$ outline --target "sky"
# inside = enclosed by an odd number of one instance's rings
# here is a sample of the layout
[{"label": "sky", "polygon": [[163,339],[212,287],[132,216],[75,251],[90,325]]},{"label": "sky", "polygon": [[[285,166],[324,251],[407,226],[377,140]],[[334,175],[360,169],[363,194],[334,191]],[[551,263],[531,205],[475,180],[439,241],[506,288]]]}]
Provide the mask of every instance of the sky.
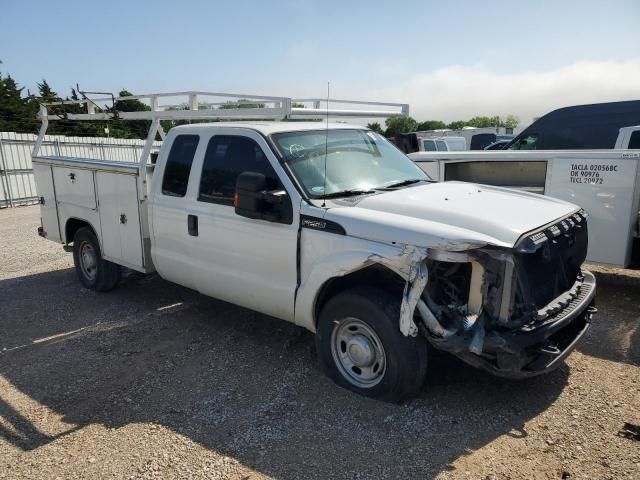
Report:
[{"label": "sky", "polygon": [[331,97],[409,103],[413,118],[451,121],[481,115],[517,115],[524,124],[555,108],[576,104],[640,98],[640,0],[466,1],[292,1],[130,1],[111,0],[107,2],[0,0],[0,70],[33,91],[43,77],[60,94],[66,94],[78,82],[83,89],[116,92],[124,88],[137,94],[188,90],[223,91],[294,97],[326,96],[327,81],[331,83]]}]

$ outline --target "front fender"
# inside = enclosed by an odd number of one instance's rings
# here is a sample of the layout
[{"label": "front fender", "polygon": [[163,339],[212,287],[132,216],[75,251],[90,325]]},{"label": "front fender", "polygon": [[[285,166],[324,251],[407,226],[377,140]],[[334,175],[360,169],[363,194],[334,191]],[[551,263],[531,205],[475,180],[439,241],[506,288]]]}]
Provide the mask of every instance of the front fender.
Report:
[{"label": "front fender", "polygon": [[380,264],[392,270],[405,279],[410,278],[412,263],[417,255],[424,258],[424,251],[402,245],[392,245],[346,236],[313,231],[304,231],[301,240],[301,257],[300,261],[301,281],[297,292],[295,304],[295,323],[315,333],[315,307],[324,284],[332,279],[350,274],[374,264]]}]

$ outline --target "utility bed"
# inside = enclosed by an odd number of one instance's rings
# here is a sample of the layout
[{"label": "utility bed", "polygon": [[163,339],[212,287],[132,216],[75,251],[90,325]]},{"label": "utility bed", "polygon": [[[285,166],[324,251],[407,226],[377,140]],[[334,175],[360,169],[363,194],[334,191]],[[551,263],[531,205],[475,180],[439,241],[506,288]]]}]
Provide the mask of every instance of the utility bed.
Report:
[{"label": "utility bed", "polygon": [[587,260],[591,262],[626,267],[631,261],[633,241],[637,235],[640,198],[640,150],[540,150],[534,151],[513,150],[440,152],[416,152],[408,156],[433,179],[439,181],[463,181],[523,190],[557,198],[583,206],[589,215],[589,246]]},{"label": "utility bed", "polygon": [[102,243],[104,258],[142,272],[154,271],[148,249],[149,237],[145,202],[140,202],[139,181],[139,163],[51,156],[33,158],[34,172],[39,191],[42,216],[42,227],[40,235],[62,243],[71,243],[68,220],[76,218],[88,220],[98,230]]}]

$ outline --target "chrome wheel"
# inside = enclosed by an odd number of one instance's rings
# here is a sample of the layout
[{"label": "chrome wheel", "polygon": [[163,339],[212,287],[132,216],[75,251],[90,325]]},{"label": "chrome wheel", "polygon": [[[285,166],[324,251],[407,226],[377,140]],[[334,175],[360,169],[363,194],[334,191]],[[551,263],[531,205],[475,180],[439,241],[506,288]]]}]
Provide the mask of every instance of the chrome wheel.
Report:
[{"label": "chrome wheel", "polygon": [[331,347],[333,359],[340,372],[352,385],[362,388],[370,388],[378,384],[382,379],[386,370],[386,355],[380,339],[373,329],[364,322],[356,318],[350,317],[339,321],[332,334]]},{"label": "chrome wheel", "polygon": [[92,281],[96,278],[97,274],[97,254],[93,246],[87,241],[83,241],[80,246],[79,251],[80,268],[81,268],[83,274],[88,280]]}]

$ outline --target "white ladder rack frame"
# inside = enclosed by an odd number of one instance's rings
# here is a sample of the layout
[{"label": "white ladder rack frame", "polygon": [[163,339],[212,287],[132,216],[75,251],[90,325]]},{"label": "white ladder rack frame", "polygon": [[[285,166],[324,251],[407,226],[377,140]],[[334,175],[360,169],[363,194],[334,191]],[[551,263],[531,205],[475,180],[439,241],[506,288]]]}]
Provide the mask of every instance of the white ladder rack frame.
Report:
[{"label": "white ladder rack frame", "polygon": [[[121,97],[101,97],[41,103],[38,117],[42,122],[31,157],[37,157],[50,121],[68,120],[81,121],[138,120],[150,120],[151,123],[142,153],[138,162],[140,171],[138,176],[140,201],[146,200],[145,170],[157,133],[164,139],[165,133],[160,124],[160,120],[198,120],[207,119],[258,120],[321,119],[328,117],[384,118],[395,117],[405,117],[409,115],[409,105],[400,103],[360,101],[312,98],[294,99],[287,97],[215,92],[185,91],[179,92],[156,93]],[[96,112],[98,104],[114,102],[136,100],[146,102],[151,110],[135,112]],[[85,113],[50,114],[49,107],[79,105],[87,107]],[[337,109],[332,107],[336,105],[363,105],[378,109]],[[254,103],[265,105],[261,107],[241,108],[218,108],[223,105],[230,106]],[[183,99],[177,103],[161,105],[159,100],[177,97]],[[313,103],[313,107],[293,107],[293,104]],[[202,101],[208,97],[213,97],[215,101]]]},{"label": "white ladder rack frame", "polygon": [[[62,120],[85,120],[90,121],[111,120],[116,117],[125,120],[154,120],[225,119],[263,119],[282,120],[294,118],[322,118],[326,115],[348,117],[380,117],[409,116],[409,104],[335,99],[329,99],[329,105],[365,105],[375,107],[393,107],[385,110],[320,108],[321,101],[327,103],[327,99],[312,98],[306,99],[294,99],[287,97],[280,97],[246,94],[211,92],[186,91],[115,97],[86,98],[81,100],[67,100],[55,102],[42,103],[38,116],[42,119],[46,118],[51,121]],[[128,100],[147,100],[150,111],[112,113],[106,112],[96,112],[96,103]],[[47,107],[64,105],[86,105],[87,113],[50,114]],[[168,97],[183,97],[185,101],[177,104],[160,105],[160,99]],[[253,108],[214,108],[226,105],[232,106],[250,103],[260,103],[266,106]],[[229,101],[203,102],[201,97],[212,97],[234,99]],[[296,103],[309,103],[314,103],[314,108],[292,107]]]}]

